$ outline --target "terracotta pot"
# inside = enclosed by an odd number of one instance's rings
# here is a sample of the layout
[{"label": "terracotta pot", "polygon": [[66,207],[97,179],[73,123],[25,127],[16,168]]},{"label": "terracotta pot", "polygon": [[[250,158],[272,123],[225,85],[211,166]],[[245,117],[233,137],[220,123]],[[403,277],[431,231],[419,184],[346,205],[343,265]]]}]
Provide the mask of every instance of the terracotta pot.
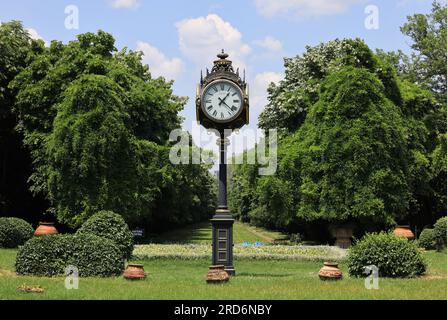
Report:
[{"label": "terracotta pot", "polygon": [[336,246],[340,247],[345,249],[350,247],[352,242],[351,239],[353,235],[353,230],[350,228],[344,227],[346,228],[335,228],[332,233],[332,235],[336,238],[335,245]]},{"label": "terracotta pot", "polygon": [[229,281],[230,276],[229,275],[225,270],[225,266],[223,265],[214,265],[216,266],[211,266],[209,267],[209,271],[206,278],[206,282],[209,283],[221,283]]},{"label": "terracotta pot", "polygon": [[338,267],[338,263],[332,262],[324,262],[324,266],[320,269],[319,274],[319,278],[322,280],[338,280],[342,279],[343,275],[341,270]]},{"label": "terracotta pot", "polygon": [[38,228],[35,230],[34,235],[34,236],[38,236],[51,235],[58,234],[58,232],[54,225],[54,223],[50,222],[40,222]]},{"label": "terracotta pot", "polygon": [[125,279],[132,280],[137,280],[144,279],[146,278],[146,274],[144,270],[144,266],[140,264],[128,264],[127,268],[126,269],[123,274],[123,276]]},{"label": "terracotta pot", "polygon": [[413,233],[408,225],[402,225],[400,226],[396,226],[396,227],[393,233],[397,236],[404,237],[410,240],[413,240],[415,237]]}]

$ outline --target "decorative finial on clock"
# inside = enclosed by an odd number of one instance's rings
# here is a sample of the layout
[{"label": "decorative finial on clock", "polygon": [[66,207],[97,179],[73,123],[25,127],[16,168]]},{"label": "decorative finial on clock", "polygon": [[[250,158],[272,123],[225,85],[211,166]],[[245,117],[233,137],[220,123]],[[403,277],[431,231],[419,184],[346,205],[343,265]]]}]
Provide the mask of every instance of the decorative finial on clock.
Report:
[{"label": "decorative finial on clock", "polygon": [[227,58],[228,58],[229,55],[223,51],[225,50],[223,48],[221,52],[221,53],[217,55],[217,57],[223,60]]}]

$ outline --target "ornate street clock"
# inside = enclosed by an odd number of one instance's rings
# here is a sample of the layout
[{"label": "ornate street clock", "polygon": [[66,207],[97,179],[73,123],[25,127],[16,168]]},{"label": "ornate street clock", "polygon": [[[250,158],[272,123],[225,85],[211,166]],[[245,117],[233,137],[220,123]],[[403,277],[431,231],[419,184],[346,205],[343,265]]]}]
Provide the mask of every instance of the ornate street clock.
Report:
[{"label": "ornate street clock", "polygon": [[249,123],[249,103],[248,86],[244,79],[241,79],[238,69],[234,71],[231,60],[227,60],[228,56],[222,49],[222,53],[216,55],[219,59],[215,61],[210,73],[207,68],[205,78],[201,75],[200,83],[197,88],[196,107],[197,119],[200,124],[208,129],[215,129],[219,133],[218,144],[220,148],[219,179],[219,194],[218,207],[215,214],[211,220],[213,232],[213,247],[212,262],[213,266],[220,265],[224,265],[227,272],[231,275],[235,275],[235,270],[233,264],[233,225],[234,221],[227,205],[227,168],[226,163],[227,145],[230,143],[227,137],[232,130],[238,129]]}]

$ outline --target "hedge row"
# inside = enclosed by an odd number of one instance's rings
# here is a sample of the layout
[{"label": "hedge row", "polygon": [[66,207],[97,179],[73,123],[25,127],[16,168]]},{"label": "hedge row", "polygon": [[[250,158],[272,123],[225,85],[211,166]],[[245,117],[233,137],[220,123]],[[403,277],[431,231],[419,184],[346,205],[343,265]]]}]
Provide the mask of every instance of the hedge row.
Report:
[{"label": "hedge row", "polygon": [[112,241],[95,235],[87,234],[80,235],[52,235],[40,237],[35,237],[25,243],[25,245],[19,249],[16,260],[16,272],[21,275],[52,276],[63,275],[67,267],[71,265],[77,267],[79,271],[79,276],[83,277],[92,276],[118,276],[123,272],[124,264],[122,253],[116,244]]}]

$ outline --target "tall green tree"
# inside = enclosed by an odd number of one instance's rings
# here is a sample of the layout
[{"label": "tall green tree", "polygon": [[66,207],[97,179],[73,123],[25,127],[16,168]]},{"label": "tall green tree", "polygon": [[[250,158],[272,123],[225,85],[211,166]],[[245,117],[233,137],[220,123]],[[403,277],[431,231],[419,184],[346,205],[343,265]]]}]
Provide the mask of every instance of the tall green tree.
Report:
[{"label": "tall green tree", "polygon": [[403,33],[411,38],[412,42],[411,47],[416,53],[414,56],[413,63],[418,71],[417,74],[417,81],[425,85],[438,95],[441,100],[446,101],[447,87],[447,58],[445,55],[447,44],[447,6],[442,4],[434,0],[431,13],[427,14],[416,14],[408,17],[408,20],[401,29]]},{"label": "tall green tree", "polygon": [[15,129],[17,120],[13,112],[13,108],[16,101],[17,89],[12,88],[10,84],[17,75],[33,61],[44,49],[44,42],[33,40],[20,22],[14,21],[0,24],[0,215],[16,215],[32,221],[30,214],[41,206],[40,201],[33,198],[28,189],[27,180],[31,166],[28,152],[23,148],[22,137]]},{"label": "tall green tree", "polygon": [[429,90],[436,98],[437,102],[435,108],[424,114],[424,121],[429,132],[429,138],[427,142],[427,149],[430,154],[431,178],[429,182],[431,193],[429,198],[425,201],[435,216],[432,220],[436,220],[436,215],[443,215],[447,213],[446,190],[444,185],[447,175],[442,163],[446,162],[444,150],[444,138],[447,131],[447,58],[445,54],[447,43],[447,5],[434,0],[431,13],[427,14],[415,14],[409,17],[401,29],[403,33],[411,39],[413,52],[411,58],[401,59],[398,66],[411,66],[403,69],[402,75],[406,77],[412,82]]},{"label": "tall green tree", "polygon": [[[275,178],[256,177],[254,166],[246,165],[236,168],[233,180],[235,189],[230,192],[234,211],[243,212],[249,221],[271,226],[270,220],[261,217],[268,217],[266,206],[273,197],[282,202],[282,213],[271,221],[281,222],[281,228],[289,229],[305,221],[341,221],[351,219],[366,222],[375,221],[384,225],[393,221],[418,223],[422,226],[433,217],[432,156],[434,127],[443,125],[436,116],[439,105],[432,93],[412,81],[409,75],[404,76],[398,68],[400,55],[379,51],[375,54],[361,40],[334,40],[308,49],[303,55],[286,61],[286,79],[278,85],[272,85],[269,90],[269,104],[259,120],[267,128],[279,126],[286,134],[281,135],[278,149],[279,165]],[[292,111],[302,120],[289,122],[281,109],[289,103]],[[270,184],[278,187],[274,195],[265,187]],[[304,101],[305,108],[298,112],[297,106]],[[297,94],[297,87],[303,89],[306,95]],[[371,117],[383,122],[369,122]],[[336,77],[341,77],[343,81],[336,82]],[[366,178],[374,174],[376,179]],[[336,204],[340,210],[333,210]],[[377,162],[383,156],[383,162]],[[350,197],[351,192],[356,198]],[[348,158],[355,155],[355,159]]]},{"label": "tall green tree", "polygon": [[[15,78],[13,86],[18,92],[15,110],[19,120],[18,128],[24,135],[24,142],[31,151],[35,171],[31,177],[33,192],[46,194],[52,205],[51,210],[59,220],[72,226],[77,226],[99,210],[114,211],[124,216],[128,222],[135,224],[144,222],[149,226],[167,220],[196,221],[205,217],[210,213],[210,205],[205,202],[177,211],[163,211],[167,217],[157,215],[163,205],[158,200],[163,197],[174,206],[180,207],[181,193],[204,198],[213,194],[205,187],[197,191],[191,178],[186,180],[186,185],[180,186],[176,177],[189,174],[189,166],[173,167],[168,157],[170,131],[180,126],[179,112],[187,100],[172,93],[172,83],[162,78],[152,79],[148,66],[142,64],[141,53],[124,50],[118,51],[114,46],[114,37],[100,30],[97,34],[90,33],[82,34],[67,44],[55,41],[34,61]],[[196,166],[197,176],[207,177],[208,173],[204,166]],[[176,190],[171,199],[162,193],[169,188]]]},{"label": "tall green tree", "polygon": [[297,133],[298,153],[289,155],[300,172],[299,200],[297,210],[298,216],[306,220],[324,219],[334,221],[348,221],[352,219],[369,220],[389,224],[394,223],[396,218],[406,213],[410,196],[407,180],[408,168],[408,151],[405,137],[407,133],[403,118],[400,111],[384,94],[385,88],[378,78],[370,72],[362,68],[347,67],[328,76],[322,84],[318,102],[312,106],[304,124]]}]

